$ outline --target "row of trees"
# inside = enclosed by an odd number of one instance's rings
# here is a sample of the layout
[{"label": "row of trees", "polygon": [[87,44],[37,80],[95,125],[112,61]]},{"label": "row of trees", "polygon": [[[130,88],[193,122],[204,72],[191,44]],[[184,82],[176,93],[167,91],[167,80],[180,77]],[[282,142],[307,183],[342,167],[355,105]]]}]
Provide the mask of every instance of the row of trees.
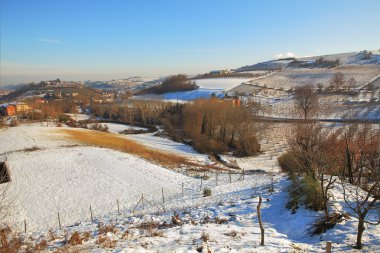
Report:
[{"label": "row of trees", "polygon": [[150,126],[159,124],[161,115],[170,107],[169,103],[158,101],[137,101],[130,100],[128,103],[120,105],[111,103],[107,104],[93,104],[90,109],[93,114],[99,117],[115,121],[118,121],[134,125]]},{"label": "row of trees", "polygon": [[380,224],[380,132],[369,125],[352,125],[341,131],[329,132],[320,125],[315,123],[304,122],[296,125],[294,129],[294,135],[290,143],[290,148],[288,152],[279,158],[279,164],[292,178],[292,184],[290,192],[292,197],[287,206],[295,211],[301,204],[314,210],[323,210],[325,225],[331,223],[331,191],[336,183],[340,181],[341,193],[346,203],[358,220],[356,248],[362,248],[362,236],[365,229],[364,224]]},{"label": "row of trees", "polygon": [[200,87],[196,85],[194,81],[190,80],[189,80],[187,76],[182,74],[178,74],[178,75],[171,76],[164,80],[164,82],[160,85],[148,88],[139,92],[139,94],[150,94],[148,93],[162,94],[168,92],[182,91],[186,91],[193,90],[198,88]]},{"label": "row of trees", "polygon": [[343,73],[341,72],[337,72],[336,74],[335,72],[330,81],[330,87],[328,88],[335,90],[335,91],[339,91],[343,89],[344,87],[349,93],[355,86],[356,88],[357,83],[356,79],[353,77],[352,77],[347,80],[345,78]]},{"label": "row of trees", "polygon": [[245,106],[239,106],[230,100],[222,100],[215,98],[207,99],[197,100],[192,103],[178,106],[176,110],[168,111],[163,117],[162,121],[167,131],[179,139],[191,140],[192,145],[199,151],[209,153],[222,153],[232,148],[237,155],[251,155],[261,150],[257,140],[257,134],[260,129],[260,125],[255,119],[254,114],[254,110],[258,108],[258,104],[249,103]]},{"label": "row of trees", "polygon": [[201,152],[219,154],[231,149],[235,150],[237,155],[250,155],[259,151],[260,147],[256,137],[261,125],[255,119],[254,115],[259,106],[257,103],[249,103],[244,106],[240,106],[231,100],[222,100],[215,98],[197,100],[191,103],[183,104],[174,104],[158,101],[131,101],[125,105],[105,104],[94,104],[91,108],[91,112],[98,116],[108,119],[136,125],[147,126],[162,124],[168,134],[178,141],[187,141]]}]

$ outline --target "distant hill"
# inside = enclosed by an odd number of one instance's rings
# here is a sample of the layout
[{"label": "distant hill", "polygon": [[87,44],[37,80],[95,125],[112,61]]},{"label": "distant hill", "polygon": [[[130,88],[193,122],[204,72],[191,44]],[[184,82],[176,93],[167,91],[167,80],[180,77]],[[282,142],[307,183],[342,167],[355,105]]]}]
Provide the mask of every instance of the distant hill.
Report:
[{"label": "distant hill", "polygon": [[340,66],[353,65],[357,65],[380,64],[380,51],[377,50],[373,51],[366,51],[345,53],[337,54],[314,56],[309,57],[293,58],[280,59],[257,63],[252,65],[240,67],[241,68],[234,69],[234,72],[262,71],[265,70],[269,71],[273,71],[280,70],[286,68],[327,68]]}]

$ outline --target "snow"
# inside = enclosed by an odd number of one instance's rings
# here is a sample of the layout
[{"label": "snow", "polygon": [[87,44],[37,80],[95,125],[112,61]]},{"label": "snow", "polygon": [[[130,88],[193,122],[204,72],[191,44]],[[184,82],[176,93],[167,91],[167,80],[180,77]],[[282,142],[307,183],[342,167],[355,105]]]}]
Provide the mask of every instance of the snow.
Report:
[{"label": "snow", "polygon": [[201,154],[196,151],[189,145],[173,141],[169,139],[157,136],[153,133],[149,133],[145,134],[141,134],[129,135],[125,137],[145,146],[163,151],[169,152],[187,157],[201,161],[208,161],[207,155]]},{"label": "snow", "polygon": [[91,115],[85,114],[68,114],[70,113],[66,114],[69,116],[73,119],[77,121],[88,120],[91,118]]},{"label": "snow", "polygon": [[[263,168],[260,162],[268,165],[262,173],[232,174],[230,183],[228,174],[206,172],[208,179],[203,180],[172,171],[132,155],[104,148],[72,145],[76,143],[65,140],[57,134],[57,127],[47,127],[39,123],[0,130],[0,142],[10,145],[0,145],[0,154],[6,153],[12,174],[9,193],[14,200],[9,220],[17,232],[23,231],[23,220],[27,222],[29,231],[21,237],[33,244],[47,238],[50,251],[62,247],[65,235],[75,232],[90,232],[91,238],[76,248],[80,251],[105,252],[109,251],[116,252],[196,252],[197,247],[203,246],[217,252],[291,252],[295,251],[324,252],[327,239],[333,242],[333,252],[349,251],[357,252],[351,248],[355,241],[357,219],[353,217],[334,227],[321,236],[311,236],[308,230],[317,217],[323,214],[300,207],[294,215],[285,207],[288,197],[287,189],[290,183],[274,163],[267,163],[271,155],[280,155],[285,146],[284,142],[286,131],[285,126],[281,124],[274,128],[260,140],[264,150],[263,154],[256,157],[236,160],[239,165],[257,169]],[[124,136],[150,147],[199,159],[206,159],[205,155],[200,155],[189,146],[150,134]],[[364,252],[380,252],[380,226],[367,226],[363,239],[365,245]],[[119,231],[103,235],[117,241],[114,249],[106,249],[96,242],[99,237],[98,227],[100,223],[115,227]],[[170,224],[173,211],[177,211],[183,223],[179,226],[165,226],[150,231],[137,227],[143,223],[151,221]],[[264,198],[261,211],[265,230],[265,246],[259,246],[260,234],[256,208],[259,194]],[[342,197],[338,183],[332,191],[334,197],[332,201],[333,207],[341,211],[349,211]],[[211,188],[212,196],[202,197],[202,188]],[[26,151],[21,149],[36,146],[43,148],[35,151]],[[63,229],[58,229],[57,212],[59,212]],[[201,240],[202,233],[209,234],[209,240],[205,242]],[[144,193],[144,206],[136,204]],[[268,192],[272,179],[274,183],[274,192]],[[94,222],[90,220],[90,204],[93,212]],[[153,236],[151,231],[158,231],[163,236]],[[117,211],[117,199],[120,204],[120,215]],[[165,203],[162,202],[162,189],[164,189]],[[49,239],[52,232],[56,235],[56,239]],[[224,219],[221,225],[215,222],[219,219]],[[127,230],[129,234],[128,238],[122,236]],[[91,131],[85,129],[79,131]]]},{"label": "snow", "polygon": [[219,89],[228,90],[234,87],[250,80],[250,78],[211,78],[207,79],[198,79],[194,80],[199,87],[200,85],[200,88],[211,89]]},{"label": "snow", "polygon": [[161,100],[169,102],[174,102],[172,103],[180,102],[180,103],[193,100],[204,98],[209,98],[214,94],[218,97],[224,97],[224,94],[222,89],[206,89],[200,88],[198,89],[189,91],[171,92],[166,93],[159,95],[150,94],[148,95],[135,96],[132,98],[136,99],[149,100]]},{"label": "snow", "polygon": [[107,213],[115,209],[118,198],[124,207],[128,203],[137,202],[142,193],[149,194],[161,191],[164,186],[168,196],[179,192],[182,182],[189,182],[193,180],[186,176],[150,163],[140,158],[127,154],[111,150],[93,147],[74,147],[70,148],[60,147],[40,151],[11,153],[7,158],[11,169],[12,177],[8,194],[15,200],[13,204],[11,222],[21,223],[25,218],[30,228],[50,227],[57,225],[56,212],[60,212],[63,223],[68,225],[81,220],[86,220],[90,217],[88,212],[90,204],[97,215]]},{"label": "snow", "polygon": [[[112,133],[118,133],[122,132],[126,130],[137,130],[146,131],[147,129],[145,128],[134,126],[124,124],[112,123],[97,123],[99,124],[108,126],[108,131]],[[92,124],[87,124],[87,127],[90,128],[94,125],[96,124],[94,123]]]}]

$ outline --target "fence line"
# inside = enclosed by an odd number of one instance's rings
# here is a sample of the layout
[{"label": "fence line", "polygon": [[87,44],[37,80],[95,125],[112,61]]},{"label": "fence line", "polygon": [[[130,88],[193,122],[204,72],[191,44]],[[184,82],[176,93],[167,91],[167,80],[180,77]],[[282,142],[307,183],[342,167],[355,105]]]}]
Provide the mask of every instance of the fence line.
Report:
[{"label": "fence line", "polygon": [[[90,204],[89,208],[90,222],[96,222],[96,217],[103,217],[106,215],[114,216],[115,215],[127,217],[133,215],[141,215],[147,212],[164,212],[168,211],[164,204],[173,200],[192,197],[191,198],[198,201],[203,199],[202,190],[209,187],[217,186],[219,187],[223,185],[233,183],[244,180],[244,172],[241,173],[204,173],[198,180],[187,185],[183,182],[181,184],[181,188],[166,192],[163,186],[161,192],[157,190],[141,193],[141,197],[137,199],[135,195],[127,200],[123,201],[122,199],[118,198],[109,203],[110,204],[108,208],[102,207],[100,212],[97,208]],[[70,215],[66,215],[61,211],[57,211],[56,216],[58,219],[58,228],[61,229],[66,226],[62,224],[77,224],[86,219],[82,210],[78,212],[82,215],[77,216],[70,212]],[[27,226],[27,219],[23,219],[22,223],[24,234],[34,226]],[[56,227],[52,224],[56,223],[50,221],[45,224],[49,227]],[[215,195],[212,197],[217,197],[220,195]],[[33,221],[29,222],[29,224],[33,224]],[[211,176],[215,174],[215,178]],[[136,200],[134,202],[132,198]]]}]

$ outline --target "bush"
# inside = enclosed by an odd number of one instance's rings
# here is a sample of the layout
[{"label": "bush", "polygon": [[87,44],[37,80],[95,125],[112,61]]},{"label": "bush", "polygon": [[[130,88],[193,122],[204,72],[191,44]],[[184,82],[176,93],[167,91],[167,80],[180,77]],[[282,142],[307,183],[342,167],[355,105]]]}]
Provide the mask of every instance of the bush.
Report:
[{"label": "bush", "polygon": [[313,210],[318,211],[323,210],[323,204],[322,191],[318,180],[308,176],[305,176],[302,181],[302,186],[303,184],[302,190],[304,195],[304,199],[303,201],[306,207]]},{"label": "bush", "polygon": [[42,251],[46,249],[47,249],[48,245],[46,240],[42,240],[40,243],[36,244],[35,249],[37,251]]},{"label": "bush", "polygon": [[203,197],[207,197],[212,195],[212,192],[210,188],[205,188],[203,191]]},{"label": "bush", "polygon": [[307,208],[315,211],[319,211],[323,210],[323,201],[321,188],[318,180],[308,176],[301,178],[297,176],[292,176],[292,183],[289,187],[288,190],[290,198],[289,199],[286,206],[287,208],[292,210],[292,213],[295,213],[299,205],[303,205]]},{"label": "bush", "polygon": [[65,114],[61,114],[56,118],[58,118],[58,122],[63,123],[65,123],[70,120],[70,116],[69,116]]},{"label": "bush", "polygon": [[20,248],[21,248],[22,244],[21,238],[17,235],[12,233],[12,231],[10,227],[1,227],[0,230],[0,252],[5,252],[14,253],[19,252]]},{"label": "bush", "polygon": [[193,147],[198,151],[202,153],[213,154],[220,154],[224,153],[228,151],[228,146],[224,143],[213,139],[209,139],[209,138],[205,136],[201,136],[200,138],[193,141]]},{"label": "bush", "polygon": [[104,132],[108,132],[109,130],[109,129],[108,125],[104,124],[104,125],[96,123],[89,128],[92,130],[100,131]]},{"label": "bush", "polygon": [[296,157],[295,158],[295,154],[293,151],[289,151],[278,157],[278,161],[279,165],[283,172],[290,174],[293,174],[298,172],[301,171],[299,163]]},{"label": "bush", "polygon": [[13,118],[10,122],[10,127],[15,127],[19,125],[19,121],[15,118]]},{"label": "bush", "polygon": [[204,242],[206,242],[210,239],[209,234],[208,234],[204,232],[203,232],[200,239]]},{"label": "bush", "polygon": [[236,155],[241,156],[250,156],[260,151],[260,145],[258,142],[256,137],[252,135],[251,135],[244,137],[240,137],[237,143],[236,150]]},{"label": "bush", "polygon": [[68,241],[69,244],[75,246],[73,245],[78,245],[82,244],[82,240],[80,236],[79,232],[75,231],[71,236],[69,240]]}]

